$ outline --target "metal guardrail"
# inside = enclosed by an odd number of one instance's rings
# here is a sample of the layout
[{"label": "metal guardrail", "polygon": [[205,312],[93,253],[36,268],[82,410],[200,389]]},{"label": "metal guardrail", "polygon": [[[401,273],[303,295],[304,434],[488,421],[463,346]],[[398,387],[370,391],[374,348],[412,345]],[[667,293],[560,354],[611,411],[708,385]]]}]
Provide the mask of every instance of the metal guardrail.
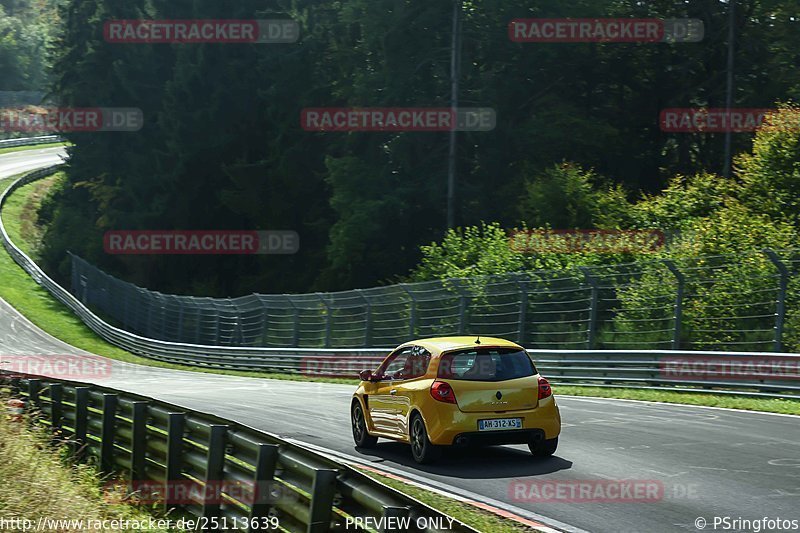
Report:
[{"label": "metal guardrail", "polygon": [[[205,532],[232,529],[246,531],[285,530],[294,532],[369,531],[355,523],[346,523],[348,517],[393,518],[395,524],[405,518],[409,527],[401,531],[435,532],[444,529],[457,533],[476,533],[475,529],[365,475],[352,467],[269,434],[235,422],[126,392],[90,384],[0,373],[10,386],[13,396],[26,398],[28,411],[37,412],[31,419],[48,427],[71,443],[73,453],[80,458],[94,460],[105,474],[122,474],[126,480],[125,495],[148,488],[140,498],[146,500],[155,492],[167,508],[179,506],[205,523]],[[212,524],[223,524],[225,518],[229,527],[221,528]]]},{"label": "metal guardrail", "polygon": [[61,142],[63,139],[55,134],[50,136],[43,136],[22,138],[14,139],[0,140],[0,149],[12,147],[46,144]]},{"label": "metal guardrail", "polygon": [[[783,353],[709,352],[666,350],[529,350],[542,373],[557,383],[592,386],[642,388],[672,387],[677,390],[800,399],[799,373],[800,355]],[[0,217],[0,238],[11,256],[35,281],[68,307],[93,331],[106,341],[127,351],[144,357],[172,363],[214,369],[291,373],[313,376],[353,377],[360,369],[376,367],[375,362],[386,356],[391,348],[355,349],[232,347],[169,342],[139,336],[108,324],[96,315],[74,296],[44,273],[41,268],[11,241]],[[669,361],[677,359],[700,359],[713,357],[748,358],[753,362],[777,359],[794,368],[794,373],[766,378],[732,378],[723,372],[692,379],[691,375],[672,377],[665,366]],[[17,188],[57,171],[58,165],[26,174],[0,194],[0,213],[8,196]]]}]

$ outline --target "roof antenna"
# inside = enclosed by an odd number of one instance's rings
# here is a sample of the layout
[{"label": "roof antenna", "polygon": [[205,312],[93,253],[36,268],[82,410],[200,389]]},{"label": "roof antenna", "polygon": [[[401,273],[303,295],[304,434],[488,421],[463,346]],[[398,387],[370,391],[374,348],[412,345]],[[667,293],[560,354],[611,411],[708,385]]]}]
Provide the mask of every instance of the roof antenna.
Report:
[{"label": "roof antenna", "polygon": [[480,345],[481,343],[479,334],[475,342],[476,345]]}]

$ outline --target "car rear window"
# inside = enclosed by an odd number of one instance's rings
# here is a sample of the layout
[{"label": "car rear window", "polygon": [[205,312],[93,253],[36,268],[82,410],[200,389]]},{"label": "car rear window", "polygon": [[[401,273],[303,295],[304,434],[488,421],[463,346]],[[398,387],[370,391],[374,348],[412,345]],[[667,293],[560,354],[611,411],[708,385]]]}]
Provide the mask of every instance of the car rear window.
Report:
[{"label": "car rear window", "polygon": [[531,376],[537,373],[536,369],[528,354],[524,351],[512,348],[478,348],[443,354],[441,358],[438,371],[438,378],[454,380],[479,381],[501,381]]}]

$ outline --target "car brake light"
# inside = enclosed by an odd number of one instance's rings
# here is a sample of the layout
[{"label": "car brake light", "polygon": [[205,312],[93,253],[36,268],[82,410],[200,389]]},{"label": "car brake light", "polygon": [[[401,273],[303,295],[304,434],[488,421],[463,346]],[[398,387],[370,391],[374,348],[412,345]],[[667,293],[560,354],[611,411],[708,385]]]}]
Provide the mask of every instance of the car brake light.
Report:
[{"label": "car brake light", "polygon": [[550,385],[548,381],[542,377],[538,377],[538,399],[541,400],[550,397],[552,394],[552,390]]},{"label": "car brake light", "polygon": [[456,400],[454,392],[451,386],[445,382],[437,381],[432,384],[430,391],[432,397],[438,401],[449,403],[456,404]]}]

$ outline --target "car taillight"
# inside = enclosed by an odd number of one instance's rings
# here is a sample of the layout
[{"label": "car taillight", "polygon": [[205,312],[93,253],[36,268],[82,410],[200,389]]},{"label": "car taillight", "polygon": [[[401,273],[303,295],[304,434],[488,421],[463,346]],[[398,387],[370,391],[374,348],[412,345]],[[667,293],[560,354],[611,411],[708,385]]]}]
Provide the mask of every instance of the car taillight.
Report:
[{"label": "car taillight", "polygon": [[550,385],[548,381],[543,377],[539,377],[538,382],[538,396],[539,400],[541,400],[550,397],[552,394],[552,390]]},{"label": "car taillight", "polygon": [[432,397],[438,401],[449,403],[456,404],[456,400],[454,392],[451,386],[445,382],[437,381],[432,384],[430,391]]}]

